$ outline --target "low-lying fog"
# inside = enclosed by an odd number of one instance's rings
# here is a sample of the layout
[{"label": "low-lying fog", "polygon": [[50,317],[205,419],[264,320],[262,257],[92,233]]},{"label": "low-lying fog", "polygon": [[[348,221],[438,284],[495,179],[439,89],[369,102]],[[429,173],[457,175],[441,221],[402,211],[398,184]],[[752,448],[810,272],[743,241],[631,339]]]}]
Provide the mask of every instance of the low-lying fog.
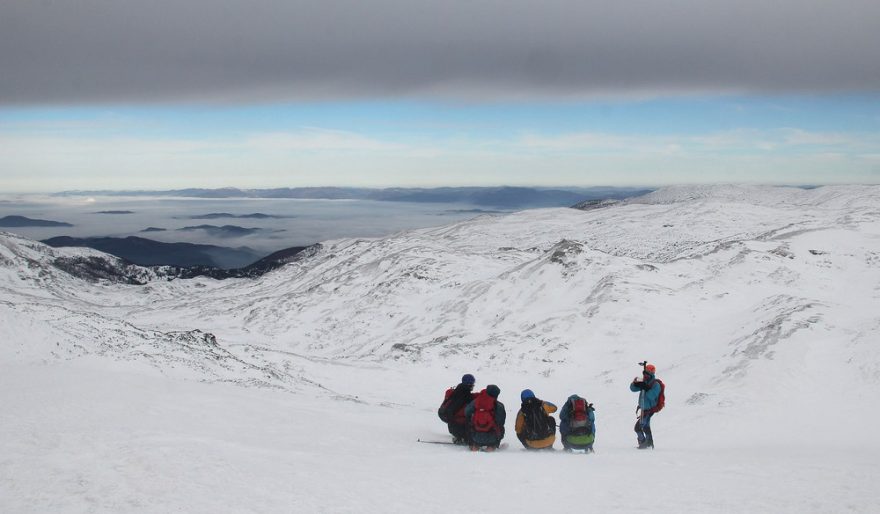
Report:
[{"label": "low-lying fog", "polygon": [[[0,217],[18,215],[30,218],[72,223],[73,227],[0,227],[0,230],[14,233],[38,240],[59,236],[84,237],[116,237],[137,236],[165,242],[189,242],[231,247],[247,246],[265,254],[284,248],[307,245],[326,240],[347,237],[377,237],[403,230],[441,225],[495,211],[481,210],[474,206],[459,204],[386,202],[358,200],[265,199],[219,199],[119,197],[62,197],[27,195],[7,195],[0,198]],[[204,225],[221,226],[228,225],[258,230],[245,235],[203,228],[180,230],[186,227],[197,227]],[[204,217],[215,213],[226,213],[239,217]],[[256,213],[271,217],[240,217]],[[162,229],[146,231],[150,227]]]}]

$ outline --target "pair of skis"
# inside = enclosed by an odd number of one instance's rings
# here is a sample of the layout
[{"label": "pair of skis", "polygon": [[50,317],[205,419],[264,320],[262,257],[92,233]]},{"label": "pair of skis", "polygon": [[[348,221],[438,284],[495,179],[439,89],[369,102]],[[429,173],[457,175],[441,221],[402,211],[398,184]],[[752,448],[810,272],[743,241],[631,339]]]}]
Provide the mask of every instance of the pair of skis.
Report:
[{"label": "pair of skis", "polygon": [[[461,446],[465,448],[469,448],[468,445],[458,445],[450,441],[445,441],[425,440],[417,439],[417,442],[426,444],[430,444],[449,445]],[[501,450],[507,447],[507,443],[501,443],[499,447],[495,450]],[[487,451],[485,447],[480,447],[480,451]]]}]

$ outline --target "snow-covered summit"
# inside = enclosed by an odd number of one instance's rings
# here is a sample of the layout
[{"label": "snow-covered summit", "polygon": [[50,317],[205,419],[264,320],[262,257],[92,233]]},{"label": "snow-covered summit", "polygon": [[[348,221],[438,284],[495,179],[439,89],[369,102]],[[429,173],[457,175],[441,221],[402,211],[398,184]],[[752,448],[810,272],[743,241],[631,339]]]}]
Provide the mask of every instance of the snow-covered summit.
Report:
[{"label": "snow-covered summit", "polygon": [[0,272],[15,274],[21,279],[44,283],[57,281],[59,274],[92,282],[100,281],[112,283],[141,284],[163,276],[163,268],[158,267],[151,269],[131,264],[115,256],[85,247],[77,247],[55,248],[8,232],[0,232]]},{"label": "snow-covered summit", "polygon": [[824,208],[857,207],[867,207],[876,206],[880,198],[877,186],[844,185],[806,188],[789,186],[731,185],[692,185],[668,186],[642,196],[621,201],[625,203],[669,204],[700,200],[733,203],[742,203],[765,206],[787,206]]}]

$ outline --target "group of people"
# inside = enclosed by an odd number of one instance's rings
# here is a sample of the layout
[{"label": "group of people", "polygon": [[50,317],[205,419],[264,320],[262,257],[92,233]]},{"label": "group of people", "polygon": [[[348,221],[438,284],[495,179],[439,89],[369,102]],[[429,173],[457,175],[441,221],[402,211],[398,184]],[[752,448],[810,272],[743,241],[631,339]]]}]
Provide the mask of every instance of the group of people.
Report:
[{"label": "group of people", "polygon": [[[553,450],[558,428],[561,442],[565,451],[592,452],[596,434],[595,411],[592,404],[577,394],[569,395],[560,411],[555,404],[539,399],[530,388],[520,392],[521,405],[514,425],[516,434],[523,447],[530,450]],[[447,390],[438,412],[440,419],[446,423],[454,444],[467,445],[473,451],[493,451],[499,447],[505,434],[506,411],[504,405],[498,399],[500,388],[492,383],[479,392],[474,392],[475,378],[472,374],[465,374],[458,385]],[[632,392],[639,392],[636,424],[634,428],[637,435],[639,449],[653,448],[654,444],[650,423],[652,416],[662,408],[665,402],[664,393],[665,386],[656,376],[656,369],[654,365],[643,362],[643,373],[629,384]],[[559,411],[559,425],[551,415]]]}]

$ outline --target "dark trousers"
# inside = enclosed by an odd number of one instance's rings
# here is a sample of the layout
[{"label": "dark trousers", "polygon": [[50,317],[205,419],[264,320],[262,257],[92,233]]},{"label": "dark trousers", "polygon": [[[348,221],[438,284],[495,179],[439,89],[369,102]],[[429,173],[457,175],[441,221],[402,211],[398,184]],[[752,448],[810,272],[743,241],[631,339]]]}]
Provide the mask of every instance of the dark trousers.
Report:
[{"label": "dark trousers", "polygon": [[646,444],[653,445],[653,440],[650,422],[653,413],[642,413],[636,422],[634,428],[637,435],[639,444],[641,445]]},{"label": "dark trousers", "polygon": [[472,445],[498,448],[500,446],[503,433],[497,432],[477,432],[473,430],[468,430],[468,443]]},{"label": "dark trousers", "polygon": [[462,440],[462,442],[467,441],[467,430],[465,424],[458,424],[453,422],[447,423],[449,432],[454,438]]}]

